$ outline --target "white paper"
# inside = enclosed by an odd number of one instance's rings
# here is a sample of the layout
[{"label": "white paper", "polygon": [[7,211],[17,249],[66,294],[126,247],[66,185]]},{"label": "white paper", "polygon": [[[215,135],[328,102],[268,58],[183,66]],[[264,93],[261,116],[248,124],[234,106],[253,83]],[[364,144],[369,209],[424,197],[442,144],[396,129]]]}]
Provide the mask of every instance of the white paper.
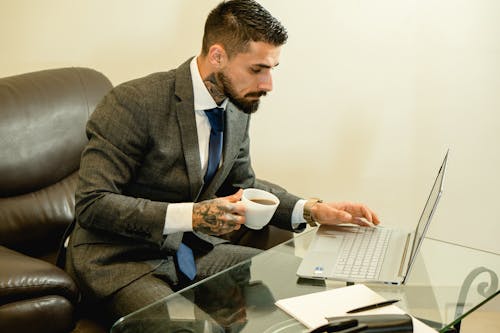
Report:
[{"label": "white paper", "polygon": [[[353,315],[359,315],[359,313],[349,314],[345,312],[359,307],[384,301],[384,298],[363,284],[357,284],[351,286],[324,291],[280,300],[278,300],[275,304],[310,329],[323,325],[327,323],[326,317]],[[402,314],[405,312],[395,305],[391,305],[363,312],[363,315],[382,314]],[[414,332],[423,333],[436,331],[418,320],[412,317],[413,321]]]}]

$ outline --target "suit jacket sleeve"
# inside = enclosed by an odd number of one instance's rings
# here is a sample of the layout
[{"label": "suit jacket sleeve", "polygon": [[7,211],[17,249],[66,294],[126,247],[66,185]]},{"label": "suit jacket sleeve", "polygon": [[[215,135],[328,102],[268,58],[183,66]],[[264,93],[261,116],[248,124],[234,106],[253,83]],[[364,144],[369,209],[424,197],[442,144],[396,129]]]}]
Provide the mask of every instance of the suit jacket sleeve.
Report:
[{"label": "suit jacket sleeve", "polygon": [[124,195],[125,187],[136,175],[149,145],[148,128],[150,124],[146,106],[138,104],[142,99],[132,86],[124,86],[114,90],[107,95],[90,118],[87,127],[87,134],[89,142],[82,154],[80,170],[80,179],[76,194],[76,214],[79,224],[85,228],[104,231],[112,234],[135,238],[161,246],[163,239],[162,232],[168,203]]}]

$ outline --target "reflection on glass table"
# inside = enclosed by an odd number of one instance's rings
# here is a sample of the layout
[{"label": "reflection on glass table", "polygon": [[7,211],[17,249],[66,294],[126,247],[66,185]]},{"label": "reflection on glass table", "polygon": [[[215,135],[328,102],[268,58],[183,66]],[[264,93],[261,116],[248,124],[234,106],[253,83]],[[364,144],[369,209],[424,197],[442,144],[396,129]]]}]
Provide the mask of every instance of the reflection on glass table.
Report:
[{"label": "reflection on glass table", "polygon": [[[133,332],[197,332],[201,333],[220,332],[308,332],[304,326],[274,305],[275,300],[346,286],[345,282],[329,280],[310,280],[297,278],[296,271],[315,231],[302,234],[290,241],[269,250],[251,259],[169,296],[162,300],[120,319],[112,328],[112,333]],[[498,275],[500,271],[500,258],[498,254],[486,252],[431,239],[425,239],[413,271],[407,283],[402,286],[378,284],[367,284],[372,289],[387,299],[396,298],[402,299],[396,306],[442,332],[459,332],[460,320],[499,293],[498,284]]]}]

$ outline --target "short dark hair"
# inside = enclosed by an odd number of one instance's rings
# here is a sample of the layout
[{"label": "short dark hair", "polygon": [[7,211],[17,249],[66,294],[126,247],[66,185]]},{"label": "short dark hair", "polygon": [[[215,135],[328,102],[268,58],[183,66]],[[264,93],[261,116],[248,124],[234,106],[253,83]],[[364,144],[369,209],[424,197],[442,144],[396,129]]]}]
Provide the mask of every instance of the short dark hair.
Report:
[{"label": "short dark hair", "polygon": [[202,47],[202,54],[207,55],[211,45],[218,43],[222,44],[229,58],[238,53],[244,52],[248,49],[248,45],[251,41],[258,42],[265,42],[276,46],[280,46],[286,43],[288,37],[287,32],[283,25],[264,8],[254,0],[230,0],[221,3],[211,11],[207,18],[205,25]]}]

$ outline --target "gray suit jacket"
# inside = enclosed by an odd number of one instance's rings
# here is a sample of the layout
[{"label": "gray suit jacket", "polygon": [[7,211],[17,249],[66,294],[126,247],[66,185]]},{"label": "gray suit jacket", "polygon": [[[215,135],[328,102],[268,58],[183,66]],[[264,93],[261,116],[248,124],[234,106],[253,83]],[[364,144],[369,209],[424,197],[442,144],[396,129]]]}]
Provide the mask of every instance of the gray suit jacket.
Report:
[{"label": "gray suit jacket", "polygon": [[[248,132],[250,116],[240,111],[230,102],[227,107],[224,137],[223,162],[210,184],[204,185],[200,162],[189,60],[175,70],[154,74],[122,84],[111,91],[98,106],[87,124],[87,134],[89,142],[82,155],[79,183],[76,194],[76,208],[77,224],[72,234],[68,252],[67,269],[75,278],[87,297],[102,298],[153,270],[164,273],[164,278],[174,286],[178,281],[173,258],[184,234],[162,235],[168,203],[194,202],[234,193],[238,188],[257,187],[271,191],[280,198],[281,204],[270,223],[284,229],[290,229],[291,212],[298,198],[273,184],[256,180],[250,161]],[[216,244],[225,241],[219,238],[197,233],[190,245],[194,251],[208,251]]]}]

